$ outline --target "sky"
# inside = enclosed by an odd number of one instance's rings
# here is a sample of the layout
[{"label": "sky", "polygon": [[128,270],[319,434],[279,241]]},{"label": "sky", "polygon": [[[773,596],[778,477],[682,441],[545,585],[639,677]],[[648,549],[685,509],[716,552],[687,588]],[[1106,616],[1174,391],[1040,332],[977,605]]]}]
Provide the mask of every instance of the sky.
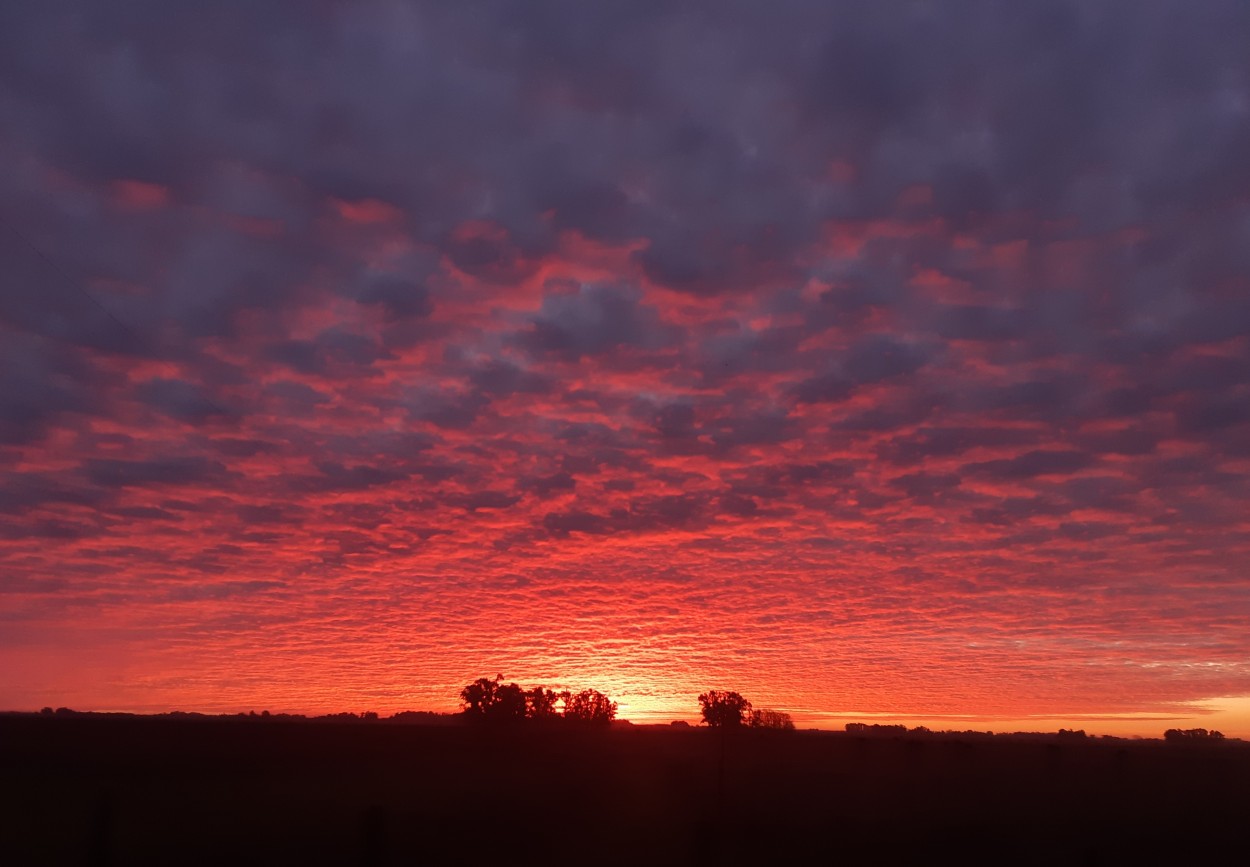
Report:
[{"label": "sky", "polygon": [[825,728],[853,719],[993,730],[1067,727],[1144,736],[1199,725],[1250,738],[1250,6],[1241,0],[1084,2],[563,2],[68,2],[0,6],[0,708],[297,712],[456,710],[459,687],[480,676],[606,691],[635,722],[697,717],[697,693],[719,687]]}]

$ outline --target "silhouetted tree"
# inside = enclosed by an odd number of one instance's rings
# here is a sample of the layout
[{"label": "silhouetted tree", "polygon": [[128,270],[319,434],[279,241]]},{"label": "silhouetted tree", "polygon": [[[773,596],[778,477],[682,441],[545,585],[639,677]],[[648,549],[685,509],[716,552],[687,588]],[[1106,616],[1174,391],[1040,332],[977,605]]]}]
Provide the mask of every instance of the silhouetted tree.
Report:
[{"label": "silhouetted tree", "polygon": [[750,712],[749,725],[753,728],[783,730],[793,730],[795,727],[791,717],[788,713],[769,709],[757,709]]},{"label": "silhouetted tree", "polygon": [[551,690],[540,687],[536,687],[526,692],[527,713],[530,718],[540,720],[553,719],[558,716],[556,706],[562,696]]},{"label": "silhouetted tree", "polygon": [[526,693],[515,683],[502,683],[502,675],[498,675],[495,679],[480,678],[464,687],[460,693],[465,715],[495,722],[524,719],[527,709]]},{"label": "silhouetted tree", "polygon": [[471,716],[484,715],[487,708],[493,701],[496,684],[501,679],[501,675],[493,681],[487,678],[480,678],[467,685],[461,690],[460,695],[464,713]]},{"label": "silhouetted tree", "polygon": [[565,701],[563,717],[574,722],[606,725],[614,719],[617,711],[617,703],[611,700],[605,695],[596,690],[589,689],[573,694],[569,694]]},{"label": "silhouetted tree", "polygon": [[494,694],[494,700],[486,712],[487,717],[493,721],[507,721],[525,719],[527,711],[527,704],[525,692],[516,682],[506,684],[497,684]]},{"label": "silhouetted tree", "polygon": [[730,691],[711,690],[698,696],[703,720],[707,725],[714,727],[733,727],[742,725],[749,719],[752,704],[739,693]]}]

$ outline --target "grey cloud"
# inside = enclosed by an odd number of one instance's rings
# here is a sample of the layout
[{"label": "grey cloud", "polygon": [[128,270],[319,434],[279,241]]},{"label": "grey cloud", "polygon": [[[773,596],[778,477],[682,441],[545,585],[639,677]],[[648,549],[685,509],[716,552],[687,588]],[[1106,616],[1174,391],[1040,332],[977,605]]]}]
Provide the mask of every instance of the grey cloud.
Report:
[{"label": "grey cloud", "polygon": [[932,426],[920,428],[911,434],[891,438],[878,446],[878,456],[895,464],[907,465],[918,463],[930,457],[949,457],[963,454],[976,448],[989,447],[1019,446],[1036,442],[1040,436],[1037,432],[1020,428],[985,426]]},{"label": "grey cloud", "polygon": [[938,318],[935,330],[941,336],[948,339],[982,341],[1000,341],[1020,339],[1029,335],[1030,331],[1028,318],[1022,310],[1014,308],[993,307],[982,305],[949,305],[936,312]]},{"label": "grey cloud", "polygon": [[358,302],[365,305],[373,305],[380,308],[389,322],[396,322],[411,319],[419,319],[429,316],[434,307],[429,290],[420,284],[393,276],[377,276],[368,281],[365,287],[357,297]]},{"label": "grey cloud", "polygon": [[293,504],[271,503],[269,504],[243,504],[237,507],[236,513],[240,521],[246,525],[251,526],[259,524],[285,524],[299,520],[307,511]]},{"label": "grey cloud", "polygon": [[204,390],[196,384],[182,380],[166,378],[156,378],[141,384],[136,391],[139,399],[159,412],[169,417],[194,424],[201,424],[215,417],[224,417],[228,414],[205,394]]},{"label": "grey cloud", "polygon": [[843,364],[848,375],[859,385],[870,384],[915,373],[928,362],[928,353],[920,346],[889,336],[883,335],[868,338],[856,343],[844,359]]},{"label": "grey cloud", "polygon": [[212,447],[220,453],[229,457],[252,457],[258,454],[272,453],[280,449],[278,444],[256,439],[251,439],[235,437],[223,437],[212,440]]},{"label": "grey cloud", "polygon": [[504,491],[483,490],[465,494],[448,495],[444,498],[446,502],[470,512],[486,509],[494,510],[507,508],[514,505],[520,501],[521,496]]},{"label": "grey cloud", "polygon": [[319,475],[290,478],[289,482],[292,488],[297,491],[323,492],[344,491],[358,491],[391,484],[409,478],[411,473],[405,470],[389,467],[381,467],[365,464],[346,465],[335,461],[323,461],[317,464]]},{"label": "grey cloud", "polygon": [[892,486],[900,489],[910,498],[920,501],[932,501],[939,498],[947,492],[959,487],[962,480],[958,474],[938,474],[921,472],[903,475],[889,481]]},{"label": "grey cloud", "polygon": [[576,478],[565,470],[554,474],[519,481],[517,485],[518,489],[544,499],[561,492],[574,490],[576,486]]},{"label": "grey cloud", "polygon": [[676,403],[660,407],[654,414],[654,426],[657,433],[663,440],[693,440],[697,438],[698,432],[695,421],[695,409],[693,405],[688,403]]},{"label": "grey cloud", "polygon": [[795,438],[796,429],[791,418],[784,410],[763,409],[756,411],[740,412],[720,417],[708,426],[712,442],[717,449],[731,449],[744,446],[777,444]]},{"label": "grey cloud", "polygon": [[1140,490],[1140,485],[1130,479],[1114,476],[1088,476],[1065,480],[1059,488],[1078,509],[1094,509],[1124,511],[1134,509],[1134,497]]},{"label": "grey cloud", "polygon": [[42,438],[48,429],[67,413],[93,413],[103,404],[104,395],[99,392],[107,381],[74,356],[64,353],[59,346],[25,335],[0,330],[0,444],[21,445],[35,442]]},{"label": "grey cloud", "polygon": [[481,393],[494,398],[502,398],[517,394],[540,394],[552,391],[555,382],[543,374],[522,368],[506,360],[493,359],[478,367],[474,367],[469,375],[469,382]]},{"label": "grey cloud", "polygon": [[338,328],[330,328],[320,333],[313,340],[288,340],[273,344],[268,351],[269,357],[302,373],[322,375],[333,372],[340,375],[351,372],[353,368],[358,371],[370,368],[375,362],[394,357],[385,347],[367,337]]},{"label": "grey cloud", "polygon": [[621,348],[661,349],[672,344],[678,336],[678,330],[662,322],[656,309],[641,302],[641,293],[634,288],[606,285],[582,285],[566,290],[547,294],[531,328],[517,337],[522,346],[537,354],[551,354],[571,361],[587,356],[599,356]]},{"label": "grey cloud", "polygon": [[719,508],[722,513],[743,518],[755,516],[759,511],[759,505],[754,498],[737,493],[729,492],[721,496],[718,501]]},{"label": "grey cloud", "polygon": [[1005,479],[1027,479],[1050,475],[1067,475],[1089,467],[1095,463],[1095,457],[1084,451],[1056,449],[1038,449],[1021,454],[1013,458],[972,463],[964,466],[962,472]]},{"label": "grey cloud", "polygon": [[316,407],[329,402],[332,398],[327,394],[303,383],[291,381],[278,381],[265,386],[265,394],[280,402],[281,410],[284,414],[294,413],[298,415],[305,415],[313,411]]},{"label": "grey cloud", "polygon": [[56,504],[70,504],[92,507],[99,506],[105,498],[100,491],[73,485],[48,473],[28,472],[11,472],[0,474],[0,513],[19,515],[45,505]]},{"label": "grey cloud", "polygon": [[794,390],[797,400],[806,403],[843,401],[861,387],[912,375],[929,363],[932,348],[887,335],[872,335],[858,341],[836,359],[836,363],[830,371],[810,377],[798,383]]},{"label": "grey cloud", "polygon": [[118,488],[159,485],[191,485],[211,483],[219,484],[227,480],[230,474],[222,463],[205,458],[195,457],[159,458],[141,460],[131,460],[107,458],[95,458],[85,461],[84,468],[87,478],[94,483],[103,487]]},{"label": "grey cloud", "polygon": [[1006,498],[991,506],[975,507],[969,511],[970,520],[974,523],[1002,526],[1012,526],[1038,516],[1055,517],[1069,514],[1072,510],[1071,506],[1043,496],[1034,497],[1014,497]]},{"label": "grey cloud", "polygon": [[452,430],[464,429],[471,426],[485,407],[489,404],[489,399],[481,393],[477,392],[438,391],[428,390],[420,393],[409,400],[409,414],[414,418],[429,422],[440,428]]},{"label": "grey cloud", "polygon": [[833,372],[807,378],[795,386],[794,393],[799,402],[804,403],[836,402],[844,400],[850,396],[856,388],[856,384],[848,377],[839,372]]},{"label": "grey cloud", "polygon": [[570,510],[562,512],[553,512],[543,516],[543,528],[553,535],[564,536],[576,532],[591,535],[605,535],[613,531],[616,525],[611,517],[592,513],[584,510]]},{"label": "grey cloud", "polygon": [[705,497],[691,494],[636,498],[631,502],[628,509],[620,508],[601,514],[575,507],[565,511],[548,513],[543,520],[543,528],[552,535],[563,536],[576,532],[591,535],[606,535],[616,533],[635,533],[695,526],[707,520],[709,503]]}]

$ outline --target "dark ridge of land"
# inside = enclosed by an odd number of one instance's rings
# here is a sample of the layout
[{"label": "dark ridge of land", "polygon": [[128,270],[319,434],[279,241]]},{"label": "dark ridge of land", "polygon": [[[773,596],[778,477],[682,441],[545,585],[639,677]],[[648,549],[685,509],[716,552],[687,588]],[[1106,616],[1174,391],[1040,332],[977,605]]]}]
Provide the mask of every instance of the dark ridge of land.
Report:
[{"label": "dark ridge of land", "polygon": [[815,732],[719,731],[642,726],[592,730],[525,726],[501,730],[469,726],[321,724],[275,719],[251,724],[235,719],[12,715],[0,717],[0,860],[8,864],[533,864],[579,862],[610,864],[953,863],[1044,864],[1190,863],[1250,846],[1250,744],[1107,740],[1054,741],[937,735],[871,736]]}]

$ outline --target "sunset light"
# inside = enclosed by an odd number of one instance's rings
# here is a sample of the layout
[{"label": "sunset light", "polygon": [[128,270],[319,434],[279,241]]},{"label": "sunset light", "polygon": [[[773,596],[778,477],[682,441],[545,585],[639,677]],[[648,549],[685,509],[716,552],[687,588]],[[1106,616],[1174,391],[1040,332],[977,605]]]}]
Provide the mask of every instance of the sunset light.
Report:
[{"label": "sunset light", "polygon": [[1250,0],[59,0],[0,3],[0,863],[7,865],[550,865],[1057,865],[1222,863],[1245,846],[1250,774]]},{"label": "sunset light", "polygon": [[0,710],[457,713],[464,684],[497,674],[521,684],[602,691],[631,723],[699,722],[699,693],[731,689],[807,728],[840,730],[856,720],[958,730],[1086,732],[1159,738],[1167,728],[1212,728],[1250,739],[1250,87],[1244,2],[999,4],[762,2],[713,5],[365,2],[340,4],[13,4],[0,27]]}]

